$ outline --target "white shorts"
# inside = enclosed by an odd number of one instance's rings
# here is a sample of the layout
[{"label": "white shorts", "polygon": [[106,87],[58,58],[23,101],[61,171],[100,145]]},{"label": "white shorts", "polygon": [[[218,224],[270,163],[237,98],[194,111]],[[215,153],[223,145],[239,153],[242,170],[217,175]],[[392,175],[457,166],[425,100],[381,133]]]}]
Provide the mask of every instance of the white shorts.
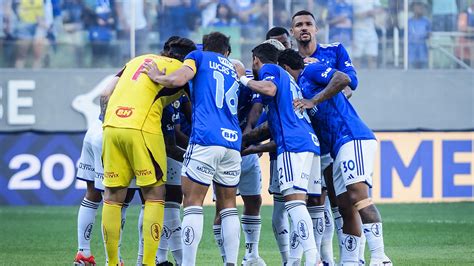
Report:
[{"label": "white shorts", "polygon": [[281,194],[279,180],[280,179],[279,177],[277,164],[277,160],[270,160],[270,169],[269,188],[268,190],[270,194],[282,195]]},{"label": "white shorts", "polygon": [[346,188],[349,185],[361,182],[365,182],[370,187],[372,187],[372,178],[374,166],[374,162],[377,146],[377,140],[354,140],[342,145],[333,163],[333,177],[334,187],[336,195],[339,195],[347,191]]},{"label": "white shorts", "polygon": [[324,172],[326,168],[330,166],[331,163],[333,163],[333,160],[329,153],[325,154],[320,157],[321,165],[321,181],[322,189],[326,189],[327,187],[325,180]]},{"label": "white shorts", "polygon": [[166,185],[170,185],[181,186],[181,174],[182,162],[177,161],[171,158],[167,157],[167,178]]},{"label": "white shorts", "polygon": [[184,160],[182,170],[182,176],[186,176],[193,181],[200,184],[208,186],[213,182],[217,183],[219,185],[229,187],[235,187],[239,184],[241,169],[241,159],[240,152],[235,150],[220,146],[202,146],[198,144],[190,143],[184,156]]},{"label": "white shorts", "polygon": [[288,152],[283,152],[277,156],[277,164],[279,179],[280,189],[284,196],[296,193],[305,193],[309,195],[316,196],[321,195],[321,179],[320,160],[319,156],[311,152],[302,152],[298,153]]},{"label": "white shorts", "polygon": [[370,56],[376,57],[378,54],[378,39],[377,35],[375,31],[370,31],[363,29],[354,29],[353,34],[352,52],[351,56],[355,58],[359,58],[365,55]]},{"label": "white shorts", "polygon": [[259,162],[259,158],[257,154],[253,154],[242,157],[241,168],[241,173],[240,180],[238,188],[240,195],[244,196],[259,195],[261,194],[261,186],[262,188],[261,181],[262,179],[260,166]]}]

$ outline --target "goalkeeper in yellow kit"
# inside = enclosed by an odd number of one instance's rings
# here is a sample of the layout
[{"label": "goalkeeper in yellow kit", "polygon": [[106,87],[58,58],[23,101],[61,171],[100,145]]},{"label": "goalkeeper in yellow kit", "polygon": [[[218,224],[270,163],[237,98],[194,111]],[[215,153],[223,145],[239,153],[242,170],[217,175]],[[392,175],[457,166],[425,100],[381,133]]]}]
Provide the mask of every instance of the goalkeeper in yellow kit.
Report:
[{"label": "goalkeeper in yellow kit", "polygon": [[166,173],[166,151],[161,126],[162,111],[165,106],[178,99],[183,93],[182,89],[168,89],[159,84],[153,82],[146,74],[142,74],[144,62],[154,61],[168,75],[181,67],[181,62],[188,53],[196,49],[194,43],[188,39],[181,38],[170,44],[169,53],[161,55],[147,54],[135,58],[128,62],[125,66],[117,75],[112,83],[115,88],[108,101],[104,120],[103,145],[102,158],[104,166],[104,180],[105,190],[102,217],[103,236],[108,258],[108,265],[119,265],[118,248],[121,226],[121,208],[131,179],[135,176],[137,185],[141,187],[145,202],[143,225],[144,251],[143,258],[143,265],[154,265],[156,252],[160,239],[163,222]]}]

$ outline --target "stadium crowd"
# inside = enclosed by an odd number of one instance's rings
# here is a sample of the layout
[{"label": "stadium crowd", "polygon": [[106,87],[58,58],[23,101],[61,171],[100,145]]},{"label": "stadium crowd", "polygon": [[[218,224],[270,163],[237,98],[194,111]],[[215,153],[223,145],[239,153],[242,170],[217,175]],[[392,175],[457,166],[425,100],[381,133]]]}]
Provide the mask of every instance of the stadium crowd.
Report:
[{"label": "stadium crowd", "polygon": [[[130,58],[129,38],[132,16],[131,11],[135,9],[136,54],[141,54],[158,49],[172,35],[176,34],[195,40],[203,33],[218,29],[229,34],[239,50],[244,51],[261,41],[261,36],[268,28],[268,0],[249,0],[245,1],[227,0],[162,0],[158,1],[140,0],[2,0],[0,12],[0,45],[2,53],[1,67],[32,68],[51,67],[109,67],[122,64]],[[343,43],[354,59],[356,65],[363,68],[388,67],[395,65],[394,45],[402,47],[403,34],[404,0],[274,0],[274,24],[288,28],[290,24],[290,14],[296,10],[305,9],[314,11],[320,31],[320,39],[330,42],[337,41]],[[468,65],[474,65],[473,38],[474,17],[472,0],[410,0],[409,15],[409,63],[412,68],[427,68],[430,55],[430,46],[443,48]],[[433,53],[434,67],[443,68],[453,67],[440,61],[439,54]],[[447,32],[452,33],[438,36],[432,33]],[[399,38],[394,38],[398,31]]]}]

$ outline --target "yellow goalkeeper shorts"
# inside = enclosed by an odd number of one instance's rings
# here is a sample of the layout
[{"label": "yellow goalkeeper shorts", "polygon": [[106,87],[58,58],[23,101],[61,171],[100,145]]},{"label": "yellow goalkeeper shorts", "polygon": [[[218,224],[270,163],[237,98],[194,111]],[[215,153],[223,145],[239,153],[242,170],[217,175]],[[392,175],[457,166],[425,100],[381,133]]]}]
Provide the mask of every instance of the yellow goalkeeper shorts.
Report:
[{"label": "yellow goalkeeper shorts", "polygon": [[153,134],[139,130],[122,128],[109,127],[105,127],[103,134],[102,159],[104,167],[104,180],[103,182],[106,187],[128,187],[132,178],[136,176],[136,184],[141,187],[146,186],[159,186],[165,184],[166,180],[166,153],[163,135]]}]

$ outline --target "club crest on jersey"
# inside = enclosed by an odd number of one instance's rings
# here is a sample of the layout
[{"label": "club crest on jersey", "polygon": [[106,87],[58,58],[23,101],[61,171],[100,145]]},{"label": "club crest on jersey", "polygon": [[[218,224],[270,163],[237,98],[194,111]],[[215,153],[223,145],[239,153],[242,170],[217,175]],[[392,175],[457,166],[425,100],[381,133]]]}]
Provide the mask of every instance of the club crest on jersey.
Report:
[{"label": "club crest on jersey", "polygon": [[221,128],[222,133],[222,137],[228,141],[233,142],[237,141],[239,137],[238,136],[238,132],[234,130],[223,128]]},{"label": "club crest on jersey", "polygon": [[121,118],[126,118],[130,117],[133,113],[133,109],[135,108],[127,107],[118,107],[116,111],[115,112],[116,115]]},{"label": "club crest on jersey", "polygon": [[173,102],[173,106],[176,110],[177,109],[180,107],[180,101],[179,100],[175,100],[177,101]]}]

